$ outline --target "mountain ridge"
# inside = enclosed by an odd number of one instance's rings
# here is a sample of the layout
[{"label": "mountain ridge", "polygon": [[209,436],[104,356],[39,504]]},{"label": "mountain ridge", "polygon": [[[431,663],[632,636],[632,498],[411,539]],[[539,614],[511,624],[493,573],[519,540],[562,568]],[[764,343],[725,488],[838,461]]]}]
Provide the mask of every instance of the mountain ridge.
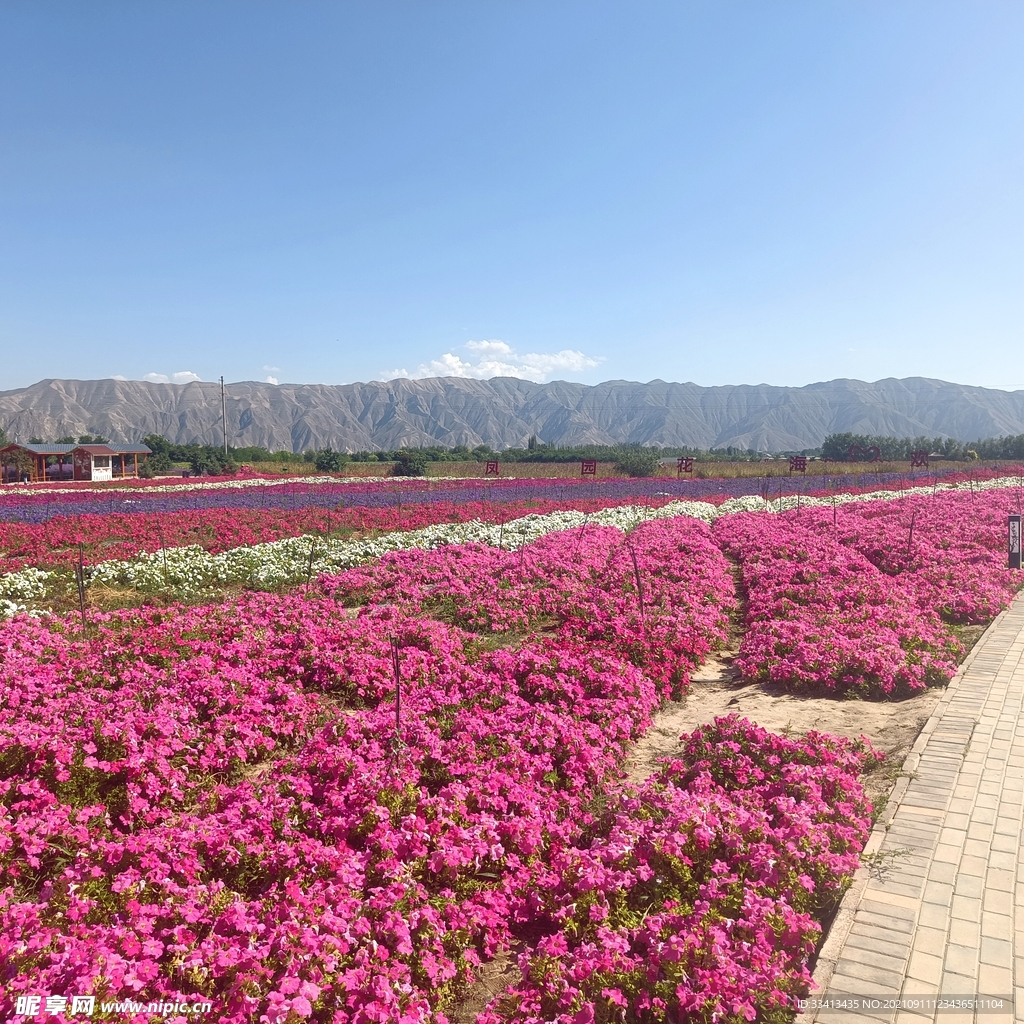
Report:
[{"label": "mountain ridge", "polygon": [[[227,385],[228,442],[233,446],[261,445],[272,450],[300,451],[327,446],[340,450],[375,450],[424,445],[488,444],[497,449],[524,445],[532,434],[555,445],[632,443],[658,446],[735,447],[774,451],[816,447],[828,433],[847,432],[905,437],[942,436],[964,441],[1024,433],[1024,391],[1008,392],[920,377],[868,382],[845,378],[792,388],[763,384],[702,387],[694,383],[609,381],[592,386],[557,380],[544,385],[505,376],[485,380],[449,377],[335,385],[275,385],[245,380]],[[14,440],[96,432],[116,442],[131,442],[153,432],[177,443],[222,443],[219,383],[212,382],[158,383],[112,379],[85,381],[49,378],[24,388],[0,391],[0,422]]]}]

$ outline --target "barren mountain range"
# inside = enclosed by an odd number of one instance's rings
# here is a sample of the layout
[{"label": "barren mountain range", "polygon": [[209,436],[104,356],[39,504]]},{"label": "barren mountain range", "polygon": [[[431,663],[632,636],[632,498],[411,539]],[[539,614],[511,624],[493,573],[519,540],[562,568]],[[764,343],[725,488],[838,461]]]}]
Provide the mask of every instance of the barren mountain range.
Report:
[{"label": "barren mountain range", "polygon": [[[702,387],[692,383],[610,381],[594,386],[563,382],[538,384],[514,378],[398,380],[340,385],[276,385],[254,382],[231,383],[227,388],[227,430],[229,444],[298,452],[324,446],[347,451],[390,449],[431,444],[506,447],[524,445],[533,434],[545,443],[561,445],[630,443],[661,446],[736,447],[772,451],[817,447],[827,434],[846,431],[904,437],[945,436],[963,440],[1024,433],[1024,391],[1008,392],[915,377],[867,382],[843,379],[797,387],[746,385]],[[219,383],[195,382],[182,385],[106,379],[90,381],[47,379],[25,388],[0,392],[0,422],[14,441],[96,432],[115,442],[134,442],[153,432],[177,443],[222,443]]]}]

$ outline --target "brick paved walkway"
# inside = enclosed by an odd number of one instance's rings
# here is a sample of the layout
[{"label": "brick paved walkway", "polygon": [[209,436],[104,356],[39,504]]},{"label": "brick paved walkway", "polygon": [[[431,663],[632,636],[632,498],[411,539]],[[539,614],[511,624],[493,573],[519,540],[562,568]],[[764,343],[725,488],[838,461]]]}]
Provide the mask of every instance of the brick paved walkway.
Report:
[{"label": "brick paved walkway", "polygon": [[1024,876],[1018,876],[1024,787],[1024,595],[990,626],[954,679],[918,739],[867,850],[867,858],[843,904],[821,953],[815,976],[828,999],[850,994],[860,998],[910,997],[965,996],[1015,996],[1008,1012],[982,1014],[876,1009],[858,1013],[820,1010],[802,1015],[803,1024],[851,1024],[868,1019],[922,1024],[932,1019],[949,1024],[1006,1024],[1014,1018],[1024,1021]]}]

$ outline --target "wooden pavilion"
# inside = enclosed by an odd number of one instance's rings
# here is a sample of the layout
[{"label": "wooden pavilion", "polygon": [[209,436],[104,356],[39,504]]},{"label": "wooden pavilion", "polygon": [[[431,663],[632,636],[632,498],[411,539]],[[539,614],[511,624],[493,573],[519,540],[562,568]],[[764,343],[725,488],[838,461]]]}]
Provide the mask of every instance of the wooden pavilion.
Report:
[{"label": "wooden pavilion", "polygon": [[139,466],[152,451],[144,445],[90,444],[60,444],[12,443],[0,449],[0,482],[41,482],[67,479],[101,481],[138,477]]}]

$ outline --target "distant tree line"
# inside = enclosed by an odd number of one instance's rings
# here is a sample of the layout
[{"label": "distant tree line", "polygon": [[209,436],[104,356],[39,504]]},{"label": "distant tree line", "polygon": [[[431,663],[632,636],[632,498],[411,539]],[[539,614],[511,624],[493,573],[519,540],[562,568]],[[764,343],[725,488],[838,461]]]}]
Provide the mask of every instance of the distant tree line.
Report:
[{"label": "distant tree line", "polygon": [[1013,460],[1024,459],[1024,435],[1011,436],[964,442],[949,438],[920,436],[910,439],[879,435],[864,435],[849,433],[836,433],[826,437],[821,446],[821,457],[842,462],[851,460],[850,454],[853,449],[853,461],[862,461],[873,448],[878,448],[881,461],[908,461],[914,451],[922,451],[954,461],[989,460]]},{"label": "distant tree line", "polygon": [[[589,445],[567,446],[549,445],[532,436],[526,446],[497,451],[488,445],[405,447],[393,450],[341,452],[326,446],[299,454],[287,451],[273,452],[262,446],[229,447],[226,456],[222,446],[174,443],[153,433],[142,440],[153,451],[139,472],[150,477],[184,464],[196,475],[231,475],[243,464],[276,462],[289,464],[301,460],[323,473],[338,472],[350,463],[391,463],[395,475],[422,476],[430,463],[480,462],[493,460],[505,463],[570,463],[586,459],[614,463],[618,472],[634,476],[653,476],[661,459],[688,455],[700,462],[759,461],[767,452],[737,447],[704,449],[696,447],[659,447],[635,445]],[[913,451],[923,450],[950,460],[1024,460],[1024,434],[963,443],[949,438],[918,437],[909,439],[847,432],[828,435],[820,447],[775,454],[816,456],[841,462],[848,461],[854,448],[854,461],[863,460],[875,446],[882,461],[907,461]],[[55,443],[103,443],[108,440],[96,434],[60,437]],[[8,442],[8,432],[0,425],[0,448]],[[45,443],[33,436],[28,443]]]}]

